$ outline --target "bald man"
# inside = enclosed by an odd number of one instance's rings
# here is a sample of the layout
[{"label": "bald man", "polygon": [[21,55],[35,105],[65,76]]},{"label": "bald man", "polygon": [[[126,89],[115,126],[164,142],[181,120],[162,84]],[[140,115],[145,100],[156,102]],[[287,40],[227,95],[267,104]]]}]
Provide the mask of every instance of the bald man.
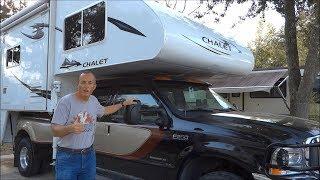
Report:
[{"label": "bald man", "polygon": [[61,98],[54,112],[51,124],[51,128],[54,136],[58,137],[56,161],[56,179],[60,180],[63,179],[89,179],[87,180],[95,179],[96,173],[96,161],[95,152],[92,146],[94,141],[95,125],[97,117],[114,113],[125,106],[135,104],[132,100],[127,100],[119,104],[103,107],[98,101],[96,97],[92,96],[92,94],[96,87],[96,78],[92,72],[84,72],[79,77],[78,89],[75,93],[69,94]]}]

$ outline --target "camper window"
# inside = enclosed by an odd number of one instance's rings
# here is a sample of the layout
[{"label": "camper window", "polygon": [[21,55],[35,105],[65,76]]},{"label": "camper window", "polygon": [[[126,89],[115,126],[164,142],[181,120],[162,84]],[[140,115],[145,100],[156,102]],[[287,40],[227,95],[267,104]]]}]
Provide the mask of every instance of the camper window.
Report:
[{"label": "camper window", "polygon": [[7,50],[6,66],[7,67],[11,67],[18,66],[20,63],[20,46],[20,45]]},{"label": "camper window", "polygon": [[67,50],[101,41],[105,38],[105,2],[101,2],[81,11],[66,18],[64,24],[65,24],[64,49]]}]

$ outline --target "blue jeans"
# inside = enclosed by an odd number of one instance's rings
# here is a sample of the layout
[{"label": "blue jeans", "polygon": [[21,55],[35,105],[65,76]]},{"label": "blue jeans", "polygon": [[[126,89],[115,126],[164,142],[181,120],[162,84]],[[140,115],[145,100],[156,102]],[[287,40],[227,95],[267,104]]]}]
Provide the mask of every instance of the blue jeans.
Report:
[{"label": "blue jeans", "polygon": [[55,174],[56,172],[56,180],[95,180],[96,174],[96,157],[95,152],[93,148],[87,152],[82,154],[81,153],[77,153],[58,150],[57,152],[56,159]]}]

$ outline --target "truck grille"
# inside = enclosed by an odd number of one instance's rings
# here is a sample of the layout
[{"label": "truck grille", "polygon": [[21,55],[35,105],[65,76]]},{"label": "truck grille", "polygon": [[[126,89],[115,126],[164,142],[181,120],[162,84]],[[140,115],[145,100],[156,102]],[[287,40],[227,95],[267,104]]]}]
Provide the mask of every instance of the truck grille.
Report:
[{"label": "truck grille", "polygon": [[[306,154],[309,164],[309,166],[320,166],[320,148],[319,146],[317,147],[309,147],[308,150],[310,152]],[[305,143],[306,144],[320,143],[320,135],[316,135],[318,136],[311,137],[306,140]]]}]

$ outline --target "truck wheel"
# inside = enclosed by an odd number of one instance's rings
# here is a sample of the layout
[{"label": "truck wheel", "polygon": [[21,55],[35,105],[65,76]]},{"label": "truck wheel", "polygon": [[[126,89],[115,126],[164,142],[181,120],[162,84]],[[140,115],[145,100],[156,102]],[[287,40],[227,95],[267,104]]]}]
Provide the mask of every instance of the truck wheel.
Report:
[{"label": "truck wheel", "polygon": [[18,169],[21,175],[27,177],[31,176],[38,173],[39,171],[40,165],[40,163],[39,159],[35,156],[35,150],[33,147],[29,138],[23,137],[19,142],[17,147],[18,155]]},{"label": "truck wheel", "polygon": [[229,172],[221,171],[217,171],[215,172],[211,172],[204,175],[199,178],[199,180],[244,180],[241,177],[235,174]]}]

